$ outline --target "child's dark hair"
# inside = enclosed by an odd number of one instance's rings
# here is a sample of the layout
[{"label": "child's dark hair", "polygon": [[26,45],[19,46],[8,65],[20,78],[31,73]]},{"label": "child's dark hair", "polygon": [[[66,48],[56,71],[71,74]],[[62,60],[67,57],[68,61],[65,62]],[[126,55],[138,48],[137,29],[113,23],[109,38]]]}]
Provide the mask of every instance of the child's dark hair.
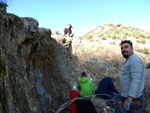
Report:
[{"label": "child's dark hair", "polygon": [[124,44],[125,43],[129,43],[131,46],[132,48],[132,42],[129,40],[123,40],[123,42],[122,40],[120,45]]},{"label": "child's dark hair", "polygon": [[84,72],[82,72],[81,75],[82,77],[86,77],[86,73]]}]

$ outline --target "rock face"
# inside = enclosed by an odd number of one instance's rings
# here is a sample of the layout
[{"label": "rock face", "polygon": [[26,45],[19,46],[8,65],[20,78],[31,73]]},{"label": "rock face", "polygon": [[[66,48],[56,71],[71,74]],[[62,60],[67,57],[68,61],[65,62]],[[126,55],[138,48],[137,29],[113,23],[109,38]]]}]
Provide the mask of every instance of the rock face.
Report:
[{"label": "rock face", "polygon": [[[94,85],[94,89],[96,90],[98,84],[101,79],[106,76],[112,76],[116,78],[116,82],[115,85],[119,91],[119,77],[123,64],[124,60],[120,54],[120,48],[116,46],[106,46],[106,44],[101,41],[97,42],[92,42],[85,40],[81,40],[77,38],[72,39],[59,36],[51,36],[51,29],[39,28],[38,25],[38,21],[32,18],[21,18],[15,15],[6,13],[5,9],[1,8],[0,11],[0,112],[3,113],[53,113],[63,104],[69,100],[70,92],[73,86],[76,86],[78,81],[80,77],[81,72],[85,71],[90,79],[91,78]],[[146,87],[144,91],[144,94],[146,102],[145,109],[150,109],[149,101],[149,97],[150,93],[149,90],[150,84],[149,70],[146,70]],[[96,106],[98,111],[105,112],[104,108],[107,108],[103,100],[100,106]],[[145,62],[149,62],[149,56],[140,55]],[[69,106],[61,111],[63,113],[69,112]],[[99,100],[95,99],[93,101],[94,105],[98,105]]]},{"label": "rock face", "polygon": [[68,53],[67,47],[63,41],[57,42],[55,39],[51,38],[51,30],[43,28],[38,28],[38,23],[36,19],[30,18],[20,18],[15,15],[11,14],[5,14],[5,10],[1,10],[0,14],[2,14],[0,18],[1,23],[0,28],[0,35],[1,33],[0,42],[1,55],[0,64],[0,90],[1,88],[0,97],[1,101],[0,102],[0,109],[2,113],[21,113],[25,112],[30,113],[43,113],[54,112],[60,105],[68,100],[68,96],[69,94],[68,90],[71,89],[71,79],[68,75],[67,64],[67,59]]}]

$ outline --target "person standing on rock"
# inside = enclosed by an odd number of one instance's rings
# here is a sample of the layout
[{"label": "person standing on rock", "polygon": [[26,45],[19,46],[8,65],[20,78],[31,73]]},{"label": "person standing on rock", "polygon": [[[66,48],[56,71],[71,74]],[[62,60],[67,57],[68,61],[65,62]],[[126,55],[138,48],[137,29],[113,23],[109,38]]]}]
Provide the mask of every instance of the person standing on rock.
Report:
[{"label": "person standing on rock", "polygon": [[75,36],[74,35],[74,33],[72,33],[72,28],[73,28],[71,24],[69,24],[68,23],[67,28],[64,29],[64,36],[71,37]]},{"label": "person standing on rock", "polygon": [[[133,49],[132,42],[128,40],[123,40],[125,41],[121,41],[121,52],[123,56],[126,60],[124,64],[120,78],[120,98],[119,96],[120,101],[118,101],[118,105],[120,104],[127,113],[141,113],[144,102],[143,96],[144,82],[145,70],[145,66],[143,61],[138,55],[134,54]],[[116,109],[119,110],[119,109],[120,108]]]},{"label": "person standing on rock", "polygon": [[80,96],[85,97],[91,97],[93,90],[94,90],[92,82],[90,79],[88,79],[85,72],[82,72],[81,75],[81,79],[80,79],[78,84],[77,87],[80,91]]}]

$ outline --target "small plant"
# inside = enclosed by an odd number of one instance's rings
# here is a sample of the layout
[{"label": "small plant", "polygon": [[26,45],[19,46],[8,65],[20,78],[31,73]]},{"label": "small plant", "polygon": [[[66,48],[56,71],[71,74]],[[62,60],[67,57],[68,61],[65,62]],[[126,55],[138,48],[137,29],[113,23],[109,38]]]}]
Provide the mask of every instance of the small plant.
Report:
[{"label": "small plant", "polygon": [[59,31],[55,31],[55,34],[60,35],[61,35],[61,32]]},{"label": "small plant", "polygon": [[123,29],[117,29],[116,32],[118,34],[120,34],[122,30]]},{"label": "small plant", "polygon": [[135,40],[139,43],[141,42],[139,39]]},{"label": "small plant", "polygon": [[104,30],[106,28],[103,26],[102,25],[101,30]]},{"label": "small plant", "polygon": [[114,26],[114,24],[109,24],[109,26]]},{"label": "small plant", "polygon": [[0,3],[0,8],[6,8],[8,6],[6,2],[7,1],[1,0]]},{"label": "small plant", "polygon": [[149,54],[149,48],[144,48],[142,51],[142,53],[147,54]]},{"label": "small plant", "polygon": [[115,34],[112,36],[112,39],[116,39],[117,38]]},{"label": "small plant", "polygon": [[119,23],[115,26],[120,27],[121,25],[121,23]]},{"label": "small plant", "polygon": [[140,46],[141,45],[137,44],[135,46],[134,44],[134,49],[139,52],[141,52]]},{"label": "small plant", "polygon": [[146,43],[146,39],[142,38],[141,39],[141,43],[144,44]]},{"label": "small plant", "polygon": [[115,41],[109,43],[115,45],[116,44]]},{"label": "small plant", "polygon": [[125,36],[123,36],[123,40],[127,40],[127,37]]},{"label": "small plant", "polygon": [[123,35],[128,36],[128,33],[127,32]]},{"label": "small plant", "polygon": [[105,40],[107,39],[106,36],[104,36],[100,39]]},{"label": "small plant", "polygon": [[102,37],[104,35],[100,33],[99,32],[98,37]]},{"label": "small plant", "polygon": [[94,37],[92,34],[89,34],[85,36],[87,38],[85,39],[90,39]]},{"label": "small plant", "polygon": [[79,39],[83,40],[85,38],[83,36],[79,36]]},{"label": "small plant", "polygon": [[111,33],[107,32],[106,33],[107,37],[110,38],[111,38]]}]

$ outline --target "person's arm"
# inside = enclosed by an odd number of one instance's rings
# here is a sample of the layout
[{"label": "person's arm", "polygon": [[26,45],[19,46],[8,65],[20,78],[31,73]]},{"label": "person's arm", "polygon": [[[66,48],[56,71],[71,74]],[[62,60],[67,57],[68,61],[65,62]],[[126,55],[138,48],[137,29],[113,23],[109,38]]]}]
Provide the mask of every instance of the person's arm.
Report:
[{"label": "person's arm", "polygon": [[111,79],[110,81],[109,84],[110,82],[111,91],[115,93],[119,93],[116,89]]},{"label": "person's arm", "polygon": [[77,86],[77,87],[80,91],[81,88],[80,87],[80,80]]},{"label": "person's arm", "polygon": [[93,85],[91,80],[91,91],[94,91]]}]

